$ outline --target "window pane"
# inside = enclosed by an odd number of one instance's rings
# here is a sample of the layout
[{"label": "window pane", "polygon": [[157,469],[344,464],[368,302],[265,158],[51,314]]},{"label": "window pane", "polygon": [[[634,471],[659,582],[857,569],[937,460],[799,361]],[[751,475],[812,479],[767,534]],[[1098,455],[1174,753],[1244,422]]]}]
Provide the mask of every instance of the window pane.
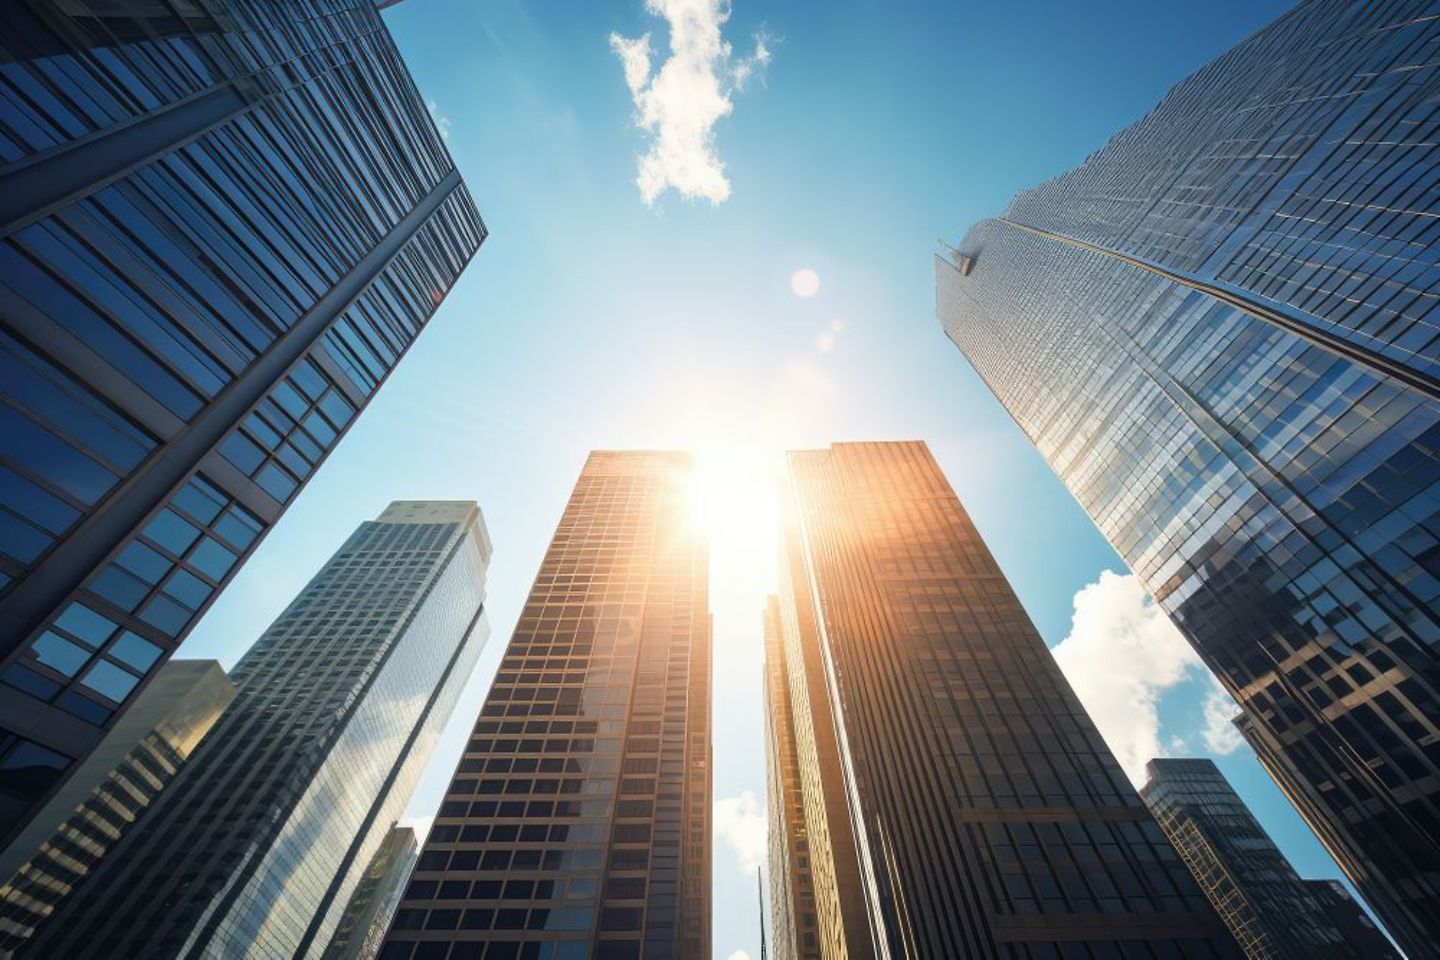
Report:
[{"label": "window pane", "polygon": [[141,673],[147,671],[161,655],[161,648],[129,631],[125,631],[107,652],[111,656],[133,667]]},{"label": "window pane", "polygon": [[188,563],[217,582],[222,580],[236,561],[236,555],[213,539],[206,537],[188,558]]},{"label": "window pane", "polygon": [[194,542],[201,533],[198,529],[167,508],[162,510],[145,528],[144,535],[178,556],[182,555]]},{"label": "window pane", "polygon": [[77,603],[73,603],[56,619],[55,624],[77,638],[97,648],[103,645],[116,629],[117,625],[84,605]]},{"label": "window pane", "polygon": [[82,684],[117,702],[123,701],[139,682],[137,677],[106,661],[102,660],[96,662],[82,680]]},{"label": "window pane", "polygon": [[69,677],[75,676],[90,658],[91,653],[80,646],[62,638],[52,632],[47,631],[34,641],[31,649],[39,662]]}]

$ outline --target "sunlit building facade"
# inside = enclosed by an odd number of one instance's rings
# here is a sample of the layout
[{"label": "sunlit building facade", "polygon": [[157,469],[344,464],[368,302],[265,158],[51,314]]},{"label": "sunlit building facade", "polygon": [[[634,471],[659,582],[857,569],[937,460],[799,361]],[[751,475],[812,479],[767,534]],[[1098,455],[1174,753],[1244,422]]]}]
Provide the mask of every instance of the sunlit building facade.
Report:
[{"label": "sunlit building facade", "polygon": [[1318,0],[1301,4],[1174,88],[1154,109],[1075,169],[1016,197],[1002,216],[979,223],[936,264],[938,312],[945,331],[1246,712],[1269,770],[1412,957],[1440,957],[1440,581],[1440,270],[1430,253],[1440,240],[1440,170],[1434,148],[1434,58],[1440,27],[1431,3]]},{"label": "sunlit building facade", "polygon": [[355,889],[321,960],[374,960],[381,948],[393,914],[403,895],[420,851],[414,829],[397,825],[388,832],[376,851]]},{"label": "sunlit building facade", "polygon": [[1291,866],[1288,861],[1212,761],[1198,758],[1163,758],[1150,761],[1140,795],[1250,960],[1361,960],[1366,955],[1356,952]]},{"label": "sunlit building facade", "polygon": [[0,703],[0,847],[49,799],[170,655],[344,434],[420,332],[485,236],[485,228],[372,0],[208,0],[204,3],[16,1],[0,5]]},{"label": "sunlit building facade", "polygon": [[707,542],[694,520],[692,459],[685,453],[599,450],[590,454],[560,521],[465,750],[436,817],[380,957],[387,960],[703,960],[710,956],[711,710]]},{"label": "sunlit building facade", "polygon": [[321,957],[377,849],[406,804],[488,636],[483,586],[491,548],[479,508],[468,501],[400,501],[360,525],[233,669],[237,697],[159,801],[36,941],[37,955],[75,960],[123,958],[207,960]]},{"label": "sunlit building facade", "polygon": [[171,659],[90,755],[0,857],[0,957],[24,956],[26,947],[144,814],[170,783],[234,697],[236,690],[217,661]]},{"label": "sunlit building facade", "polygon": [[[841,444],[789,454],[787,491],[782,508],[787,545],[780,620],[802,799],[818,912],[840,907],[840,919],[819,918],[823,957],[1170,958],[1239,958],[1237,946],[1116,763],[923,442]],[[817,708],[836,744],[837,770],[811,760],[817,723],[801,724]],[[810,810],[823,811],[829,848],[815,843]],[[838,894],[820,895],[821,875],[835,876]],[[854,852],[859,869],[825,862]],[[858,918],[845,892],[856,885],[862,902]]]}]

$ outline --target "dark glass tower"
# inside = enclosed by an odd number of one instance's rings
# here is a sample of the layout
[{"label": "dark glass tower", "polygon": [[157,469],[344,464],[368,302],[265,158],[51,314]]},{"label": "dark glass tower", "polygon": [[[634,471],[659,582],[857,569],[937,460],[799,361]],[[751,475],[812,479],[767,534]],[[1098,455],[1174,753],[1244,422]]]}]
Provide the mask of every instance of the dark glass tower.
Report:
[{"label": "dark glass tower", "polygon": [[170,784],[236,694],[234,687],[217,661],[175,659],[168,662],[64,785],[0,856],[0,958],[29,955],[26,945],[42,930]]},{"label": "dark glass tower", "polygon": [[371,0],[214,0],[187,2],[14,0],[0,5],[0,847],[16,835],[167,658],[336,443],[424,326],[486,234],[485,229]]},{"label": "dark glass tower", "polygon": [[1345,888],[1341,881],[1333,879],[1313,879],[1301,881],[1313,898],[1319,902],[1327,917],[1340,931],[1342,935],[1359,956],[1369,960],[1403,960],[1390,942]]},{"label": "dark glass tower", "polygon": [[707,543],[693,520],[691,458],[683,453],[599,451],[590,454],[559,523],[467,747],[445,796],[381,955],[384,960],[706,960],[710,955],[710,639]]},{"label": "dark glass tower", "polygon": [[417,840],[413,828],[396,826],[389,831],[375,853],[340,919],[322,960],[374,960],[381,948],[393,914],[404,892],[419,852]]},{"label": "dark glass tower", "polygon": [[35,956],[76,960],[321,958],[382,840],[405,806],[489,634],[482,601],[490,544],[477,505],[461,502],[398,502],[358,528],[232,670],[237,697],[158,802],[35,942]]},{"label": "dark glass tower", "polygon": [[[822,956],[1053,958],[1239,958],[1240,952],[1109,752],[923,442],[845,444],[790,454],[788,492],[783,508],[787,546],[780,621],[810,871],[814,874]],[[837,745],[838,764],[815,763],[814,738],[816,708]],[[771,827],[792,830],[794,803],[771,806]],[[835,841],[837,825],[854,837],[849,849]],[[837,863],[858,854],[858,870]],[[855,907],[848,891],[858,887],[862,907]],[[817,844],[818,826],[831,838]]]},{"label": "dark glass tower", "polygon": [[1146,766],[1147,781],[1140,795],[1250,960],[1360,960],[1367,955],[1356,952],[1213,762],[1207,759],[1155,759]]},{"label": "dark glass tower", "polygon": [[1001,217],[975,225],[954,252],[937,260],[938,312],[946,332],[1249,716],[1271,772],[1412,957],[1440,957],[1440,579],[1440,267],[1431,253],[1440,242],[1440,168],[1434,148],[1437,18],[1425,0],[1310,0],[1176,86],[1153,110],[1074,170],[1017,196]]}]

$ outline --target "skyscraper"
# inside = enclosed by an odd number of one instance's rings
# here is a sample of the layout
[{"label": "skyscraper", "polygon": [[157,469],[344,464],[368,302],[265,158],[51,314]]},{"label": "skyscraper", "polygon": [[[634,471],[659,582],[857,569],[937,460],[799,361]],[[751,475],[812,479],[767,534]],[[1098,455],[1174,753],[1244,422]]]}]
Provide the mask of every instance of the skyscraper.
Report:
[{"label": "skyscraper", "polygon": [[[792,736],[801,768],[799,786],[824,955],[902,957],[1239,957],[1236,946],[1112,757],[923,442],[845,444],[789,454],[781,624]],[[827,715],[839,760],[832,771],[811,760],[816,721]],[[848,826],[860,868],[836,868],[829,858],[847,855],[841,843],[814,843],[821,822],[834,839],[836,826]],[[771,829],[793,830],[796,804],[787,800],[771,807]],[[848,886],[860,887],[862,917],[845,897]],[[838,897],[821,886],[832,876]]]},{"label": "skyscraper", "polygon": [[88,757],[0,857],[0,958],[18,954],[121,840],[169,784],[233,698],[236,690],[218,663],[211,660],[171,660]]},{"label": "skyscraper", "polygon": [[1249,717],[1268,767],[1385,923],[1414,958],[1440,952],[1440,606],[1440,268],[1428,254],[1440,240],[1440,169],[1433,146],[1433,48],[1440,38],[1432,3],[1310,0],[1177,85],[1153,110],[1074,170],[1016,196],[1003,216],[975,225],[953,253],[936,259],[938,310],[944,329]]},{"label": "skyscraper", "polygon": [[414,830],[408,827],[395,826],[387,833],[354,891],[321,960],[374,960],[378,955],[395,909],[404,893],[411,872],[418,857],[418,845]]},{"label": "skyscraper", "polygon": [[402,812],[479,654],[488,631],[483,602],[490,543],[477,505],[460,502],[394,502],[374,521],[362,523],[233,669],[238,696],[173,784],[36,942],[36,955],[72,959],[321,957],[378,846]]},{"label": "skyscraper", "polygon": [[487,232],[371,0],[208,0],[204,3],[18,1],[0,6],[0,445],[0,847],[16,836],[180,642],[334,446],[423,328]]},{"label": "skyscraper", "polygon": [[1147,781],[1140,795],[1248,957],[1254,960],[1360,960],[1364,955],[1355,951],[1213,762],[1207,759],[1154,759],[1146,766]]},{"label": "skyscraper", "polygon": [[692,459],[683,453],[599,451],[590,454],[560,521],[389,933],[382,960],[654,960],[704,960],[710,956],[710,618],[707,595],[708,547],[692,516]]},{"label": "skyscraper", "polygon": [[1329,920],[1340,930],[1342,935],[1359,956],[1369,960],[1403,960],[1390,942],[1345,888],[1341,881],[1333,879],[1312,879],[1301,881],[1311,895],[1321,906]]}]

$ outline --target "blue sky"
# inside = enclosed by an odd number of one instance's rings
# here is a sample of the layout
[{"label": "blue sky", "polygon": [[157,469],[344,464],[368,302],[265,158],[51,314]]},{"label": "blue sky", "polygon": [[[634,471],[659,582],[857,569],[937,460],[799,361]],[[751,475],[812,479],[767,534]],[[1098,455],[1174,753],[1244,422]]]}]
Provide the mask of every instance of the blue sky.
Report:
[{"label": "blue sky", "polygon": [[[434,809],[586,451],[604,447],[698,447],[716,506],[715,572],[716,799],[724,804],[715,854],[715,956],[759,955],[754,886],[730,840],[754,846],[758,820],[743,791],[764,802],[760,676],[762,598],[773,576],[769,481],[781,450],[851,439],[926,439],[1050,645],[1068,643],[1062,661],[1081,687],[1120,657],[1136,699],[1156,698],[1150,729],[1143,706],[1107,721],[1155,735],[1163,748],[1203,752],[1207,681],[1132,585],[1101,573],[1125,568],[942,333],[934,317],[931,252],[1021,189],[1076,164],[1157,100],[1167,88],[1287,7],[1272,0],[1213,0],[1202,8],[1176,2],[918,4],[736,0],[723,32],[735,64],[750,63],[760,34],[768,52],[712,131],[730,191],[721,203],[665,191],[647,206],[636,183],[637,156],[650,147],[610,35],[651,37],[654,67],[668,55],[667,26],[639,1],[407,0],[384,15],[493,233],[426,332],[351,433],[199,627],[183,652],[233,662],[358,522],[375,516],[391,498],[473,498],[482,503],[496,547],[488,581],[492,641],[411,811],[418,818]],[[1304,876],[1336,875],[1334,866],[1243,747],[1219,761]],[[819,274],[819,293],[803,299],[791,291],[791,274],[805,267]]]}]

